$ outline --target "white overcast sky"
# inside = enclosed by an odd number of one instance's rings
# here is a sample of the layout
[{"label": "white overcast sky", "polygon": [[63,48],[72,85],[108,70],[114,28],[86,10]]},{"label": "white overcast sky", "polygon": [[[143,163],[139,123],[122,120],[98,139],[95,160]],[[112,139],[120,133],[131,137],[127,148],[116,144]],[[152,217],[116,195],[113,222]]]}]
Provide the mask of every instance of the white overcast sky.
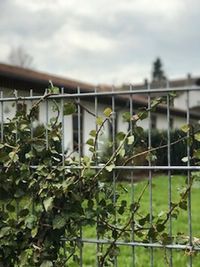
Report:
[{"label": "white overcast sky", "polygon": [[162,60],[166,74],[171,78],[179,78],[184,77],[190,72],[194,76],[200,74],[200,0],[0,0],[0,62],[7,62],[9,52],[12,47],[23,46],[26,51],[33,56],[35,69],[97,84],[101,83],[116,84],[129,82],[133,83],[142,82],[146,77],[150,78],[152,63],[158,55]]}]

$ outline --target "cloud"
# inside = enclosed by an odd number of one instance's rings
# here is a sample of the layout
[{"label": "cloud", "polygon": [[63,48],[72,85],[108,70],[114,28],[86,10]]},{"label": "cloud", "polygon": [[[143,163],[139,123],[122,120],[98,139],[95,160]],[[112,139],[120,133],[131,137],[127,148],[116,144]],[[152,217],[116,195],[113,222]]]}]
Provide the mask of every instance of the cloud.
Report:
[{"label": "cloud", "polygon": [[68,0],[28,0],[2,0],[0,4],[1,13],[0,36],[0,61],[6,61],[10,48],[22,45],[33,57],[38,70],[42,70],[95,83],[105,82],[110,83],[115,82],[119,83],[123,82],[142,81],[146,77],[150,78],[152,61],[159,55],[162,59],[168,76],[181,76],[188,72],[199,73],[200,69],[200,63],[198,59],[200,35],[199,28],[200,24],[198,11],[200,7],[200,2],[196,0],[170,0],[166,1],[154,0],[125,0],[121,1],[111,0]]}]

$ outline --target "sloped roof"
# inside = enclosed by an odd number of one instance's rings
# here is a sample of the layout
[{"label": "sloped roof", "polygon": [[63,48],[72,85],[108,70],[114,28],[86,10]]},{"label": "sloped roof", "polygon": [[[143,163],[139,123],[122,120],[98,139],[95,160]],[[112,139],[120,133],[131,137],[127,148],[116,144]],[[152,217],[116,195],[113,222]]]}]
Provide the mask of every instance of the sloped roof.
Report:
[{"label": "sloped roof", "polygon": [[85,83],[80,81],[67,78],[50,74],[20,67],[1,63],[0,66],[0,77],[6,78],[10,78],[15,79],[19,81],[25,81],[40,84],[44,86],[48,87],[50,79],[55,86],[63,87],[67,89],[71,89],[73,91],[77,90],[77,87],[79,87],[83,90],[94,90],[95,86],[89,83]]}]

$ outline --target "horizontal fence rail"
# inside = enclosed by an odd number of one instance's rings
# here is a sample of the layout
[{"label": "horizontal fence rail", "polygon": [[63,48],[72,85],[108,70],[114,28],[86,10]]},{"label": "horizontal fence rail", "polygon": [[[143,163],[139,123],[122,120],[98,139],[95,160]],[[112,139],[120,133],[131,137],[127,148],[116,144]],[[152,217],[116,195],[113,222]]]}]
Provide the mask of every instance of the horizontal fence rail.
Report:
[{"label": "horizontal fence rail", "polygon": [[[142,95],[152,94],[153,95],[159,93],[165,93],[175,92],[198,91],[200,90],[200,86],[190,86],[186,87],[176,87],[172,88],[156,89],[135,89],[134,91],[134,86],[132,90],[116,91],[100,92],[96,92],[94,88],[94,92],[90,92],[70,93],[65,93],[53,94],[53,93],[48,96],[48,99],[60,99],[69,98],[71,99],[79,97],[80,98],[90,97],[110,96],[108,97],[115,96],[128,96],[137,94]],[[1,101],[3,102],[21,100],[38,100],[45,96],[43,95],[22,96],[16,96],[16,94],[15,93],[15,97],[1,97],[0,100]]]}]

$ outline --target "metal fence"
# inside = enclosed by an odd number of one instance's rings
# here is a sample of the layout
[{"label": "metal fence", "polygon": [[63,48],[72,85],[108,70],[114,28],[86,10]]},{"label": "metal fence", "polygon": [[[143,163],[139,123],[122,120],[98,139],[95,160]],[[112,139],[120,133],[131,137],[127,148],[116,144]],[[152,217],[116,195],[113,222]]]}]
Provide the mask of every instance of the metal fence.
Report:
[{"label": "metal fence", "polygon": [[[159,171],[159,173],[165,172],[168,181],[167,198],[163,201],[168,204],[168,209],[171,209],[173,201],[173,189],[172,174],[174,170],[182,171],[187,178],[188,186],[191,182],[191,172],[200,170],[199,166],[191,165],[190,159],[191,159],[190,143],[187,142],[187,155],[188,160],[186,166],[174,166],[171,161],[170,119],[173,108],[170,103],[171,93],[175,91],[180,94],[185,92],[186,97],[185,100],[185,115],[185,124],[190,124],[191,120],[190,100],[190,92],[196,92],[200,90],[198,87],[186,88],[172,88],[168,87],[164,89],[152,89],[149,87],[146,89],[137,90],[130,86],[130,90],[126,91],[98,92],[95,89],[94,92],[81,92],[81,88],[77,88],[77,93],[73,94],[67,94],[63,91],[59,94],[49,96],[44,102],[44,124],[48,124],[49,120],[49,101],[54,100],[60,102],[60,110],[61,114],[60,119],[63,126],[62,139],[62,145],[63,165],[65,165],[64,159],[65,147],[64,141],[66,138],[64,114],[63,116],[64,102],[67,100],[76,101],[77,105],[78,143],[79,166],[76,167],[82,169],[81,161],[82,149],[83,146],[81,134],[81,105],[83,101],[92,103],[93,109],[92,113],[97,117],[102,105],[110,107],[115,115],[112,119],[111,138],[113,142],[112,151],[116,150],[115,142],[117,132],[121,131],[117,127],[116,114],[120,112],[120,101],[126,99],[126,110],[133,116],[140,106],[135,107],[135,96],[146,96],[146,105],[148,112],[147,124],[148,134],[148,149],[152,147],[151,139],[152,133],[152,128],[151,117],[152,119],[151,101],[155,96],[161,94],[166,96],[166,103],[162,107],[162,113],[165,118],[168,139],[166,144],[168,162],[166,166],[157,166],[149,160],[148,166],[143,166],[131,165],[127,166],[117,165],[112,169],[112,186],[114,190],[118,187],[117,171],[128,171],[130,179],[128,183],[130,186],[130,202],[134,204],[136,187],[135,176],[135,172],[143,170],[147,171],[148,189],[149,225],[153,224],[155,201],[153,193],[154,179],[155,171]],[[167,262],[168,266],[174,266],[174,255],[179,251],[187,251],[188,255],[186,256],[187,266],[197,266],[197,260],[193,264],[194,252],[200,251],[200,246],[194,242],[192,224],[192,195],[190,189],[188,195],[187,223],[188,233],[187,232],[188,239],[185,244],[171,243],[163,245],[162,243],[154,242],[150,239],[145,241],[140,241],[136,238],[134,225],[130,226],[131,235],[131,239],[127,241],[119,240],[115,241],[115,245],[120,248],[125,247],[128,252],[129,262],[121,264],[120,260],[121,254],[114,256],[113,266],[158,266],[157,257],[159,254],[158,250],[167,250],[169,260]],[[79,244],[79,262],[76,266],[99,266],[98,258],[99,249],[102,244],[109,245],[113,241],[106,239],[100,239],[97,231],[92,231],[94,236],[87,236],[87,231],[85,232],[85,227],[81,227],[78,240]],[[39,100],[43,96],[35,96],[31,90],[30,96],[23,97],[16,94],[15,97],[4,97],[2,92],[0,97],[1,119],[1,141],[3,141],[4,129],[4,123],[6,119],[5,108],[8,102],[19,102],[21,101],[29,103]],[[173,219],[170,213],[168,225],[168,233],[171,238],[173,235]],[[96,260],[92,263],[88,263],[88,257],[91,257],[91,253],[85,253],[85,250],[91,250],[95,255]],[[142,262],[142,257],[138,258],[138,251],[144,255],[148,254],[148,264]],[[96,165],[92,167],[97,170],[103,167],[101,163],[98,159]],[[68,239],[64,237],[62,240],[64,248],[67,245]],[[117,202],[115,193],[113,196],[113,203]],[[71,263],[66,262],[66,266],[75,266]],[[132,123],[130,126],[130,132],[134,131]],[[96,125],[96,131],[98,131],[98,125]],[[194,115],[197,121],[197,114]],[[83,135],[84,133],[84,123],[83,125]],[[140,103],[141,108],[144,105]],[[157,112],[158,117],[160,112]],[[89,111],[91,109],[86,107]],[[66,252],[66,258],[68,257]]]}]

